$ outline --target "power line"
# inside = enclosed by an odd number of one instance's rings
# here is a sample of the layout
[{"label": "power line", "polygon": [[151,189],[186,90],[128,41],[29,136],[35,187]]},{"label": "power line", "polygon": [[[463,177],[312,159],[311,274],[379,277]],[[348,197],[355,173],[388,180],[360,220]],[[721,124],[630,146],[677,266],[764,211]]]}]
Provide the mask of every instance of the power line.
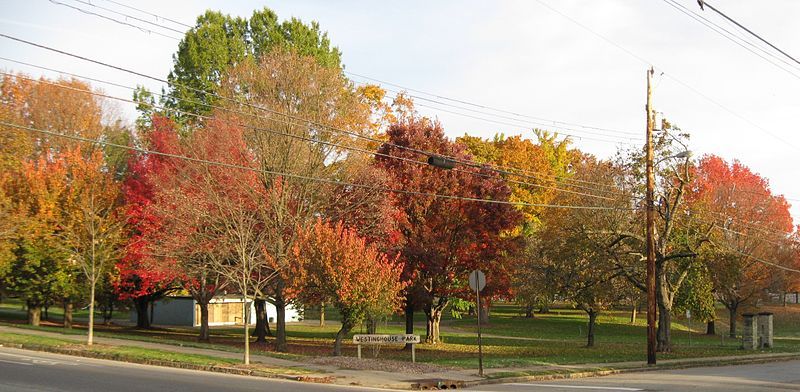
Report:
[{"label": "power line", "polygon": [[[552,126],[576,132],[581,132],[598,135],[607,135],[570,127],[577,127],[585,129],[633,135],[638,135],[638,133],[598,127],[549,119],[527,115],[470,102],[465,100],[450,98],[440,95],[426,92],[421,90],[404,87],[396,84],[378,80],[367,76],[345,71],[345,73],[365,79],[376,81],[380,83],[390,85],[445,100],[465,104],[471,106],[539,121],[538,125],[545,126]],[[139,18],[131,15],[99,6],[83,0],[72,0],[74,1],[111,12],[116,14],[175,32],[183,34],[184,32]],[[475,110],[441,102],[420,96],[410,95],[414,98],[453,107],[456,108],[475,112]],[[136,8],[126,6],[126,8],[131,8],[155,17],[181,24],[183,26],[193,28],[190,25],[159,16],[159,15]],[[491,113],[476,111],[479,113],[508,119],[517,120],[516,118],[511,118]],[[607,142],[614,142],[609,140],[587,138],[586,139]],[[579,138],[586,138],[576,135],[568,135]],[[122,5],[120,3],[108,0],[115,4]],[[460,113],[449,112],[458,115],[464,115]],[[485,119],[473,117],[480,120],[489,121]],[[509,126],[514,124],[501,123]],[[140,28],[137,26],[127,24],[130,26]],[[179,38],[172,37],[173,39],[180,40]],[[104,17],[101,14],[96,16]]]},{"label": "power line", "polygon": [[142,22],[147,24],[181,34],[186,32],[166,26],[133,16],[105,7],[100,6],[90,2],[83,0],[72,0],[74,1],[83,4],[109,12]]},{"label": "power line", "polygon": [[[261,128],[238,123],[235,125],[244,126],[253,129],[302,140],[355,151],[371,155],[381,156],[422,165],[427,165],[427,163],[402,157],[395,156],[329,142],[307,138],[302,136],[285,133],[266,128]],[[46,84],[61,88],[130,103],[138,103],[132,100],[99,93],[90,90],[86,90],[12,74],[1,72],[0,73],[12,77],[24,79],[33,82]],[[36,65],[11,59],[0,57],[0,59],[54,72],[94,81],[132,90],[132,87],[116,83],[66,72],[51,68]],[[506,179],[507,182],[555,190],[561,192],[574,194],[608,200],[612,200],[606,197],[536,184],[527,183]],[[709,211],[726,219],[736,219],[742,221],[746,224],[766,230],[770,230],[740,218],[727,216],[721,213]],[[176,110],[182,114],[194,116],[201,119],[212,119],[208,116]],[[235,113],[253,116],[253,114],[219,107],[211,106]],[[294,123],[272,118],[266,120],[283,122],[289,125],[298,125]],[[155,109],[167,109],[161,106],[142,103]],[[593,188],[589,188],[594,191],[608,192]],[[474,173],[484,177],[490,176],[480,173]],[[155,93],[163,97],[169,95]],[[466,173],[473,174],[474,172],[465,171]],[[787,234],[780,231],[781,236]],[[631,199],[637,199],[633,195]]]},{"label": "power line", "polygon": [[[126,102],[135,103],[134,101],[98,93],[90,91],[29,78],[4,72],[0,72],[0,74],[20,78],[38,83],[42,83],[71,90],[90,94],[102,97],[121,100]],[[386,157],[426,165],[426,163],[405,158],[393,156],[347,146],[343,146],[317,140],[312,141],[331,145],[344,148],[350,148],[357,151]],[[38,130],[42,133],[89,142],[95,142],[113,147],[122,147],[111,143],[100,142],[82,138],[77,139],[69,135],[57,134],[53,132]],[[745,225],[749,225],[762,230],[768,230],[746,220],[711,211],[707,211],[726,219],[734,219],[743,221]],[[252,128],[279,134],[280,135],[294,137],[307,141],[313,140],[305,137],[283,133],[263,128],[252,127]],[[599,196],[555,188],[556,190],[564,192],[610,200],[612,199]],[[746,234],[721,226],[715,226],[716,228],[736,234],[747,236]],[[535,205],[535,204],[519,202],[515,205],[542,206],[546,206],[543,204]],[[20,128],[27,128],[13,124],[5,123],[5,125]],[[606,208],[616,210],[635,210],[632,208],[625,209],[615,208]],[[785,236],[787,233],[775,231],[775,233]],[[208,116],[196,115],[201,118],[210,119]],[[112,84],[121,87],[130,88],[130,87],[118,84]],[[132,148],[141,152],[150,152],[145,150]],[[761,240],[777,245],[776,243],[762,239]],[[715,222],[702,219],[708,223],[713,223]],[[95,81],[112,83],[99,80],[95,79]],[[485,174],[480,174],[485,177],[491,177]],[[71,74],[69,75],[80,77],[79,75]],[[538,186],[536,184],[527,184],[522,184]],[[57,72],[60,72],[56,70],[45,68]],[[183,114],[193,114],[187,112]],[[1,57],[0,59],[9,60]],[[342,183],[348,185],[353,185],[346,183]],[[28,65],[32,64],[22,63]],[[35,66],[40,68],[44,67]],[[10,60],[16,62],[15,60]]]},{"label": "power line", "polygon": [[[293,115],[230,98],[213,93],[177,83],[171,83],[174,85],[184,87],[196,92],[242,105],[258,110],[305,122],[311,125],[336,131],[373,142],[380,143],[402,149],[428,157],[433,155],[442,156],[455,162],[471,167],[486,168],[507,175],[525,176],[525,170],[505,167],[500,165],[488,164],[480,164],[470,161],[414,148],[391,143],[354,132],[340,129],[324,124]],[[167,80],[97,60],[19,38],[0,33],[0,37],[2,37],[81,60],[163,83],[170,84]],[[558,180],[592,184],[592,181],[574,180],[563,177],[545,174]]]},{"label": "power line", "polygon": [[379,187],[330,179],[255,168],[247,166],[203,159],[177,154],[168,153],[87,138],[79,136],[66,134],[0,121],[0,125],[72,140],[92,144],[138,152],[144,154],[161,156],[189,161],[206,165],[242,170],[303,180],[319,182],[342,186],[346,186],[387,192],[446,199],[495,204],[551,208],[602,210],[630,210],[621,208],[597,206],[556,205],[505,201],[443,194]]},{"label": "power line", "polygon": [[[666,75],[670,78],[712,103],[733,115],[745,121],[764,132],[773,137],[796,149],[796,146],[781,138],[755,123],[733,111],[671,75]],[[647,60],[630,51],[624,47],[594,31],[576,20],[561,12],[540,0],[536,0],[540,4],[583,28],[599,38],[615,46],[635,58],[647,64]],[[181,25],[185,27],[192,28],[190,25],[158,15],[154,13],[133,7],[111,0],[106,1],[153,16],[157,19],[160,18]],[[425,91],[411,89],[411,90],[458,102],[516,115],[525,116],[517,113],[502,110],[461,100],[457,100],[424,92]],[[366,76],[347,72],[349,74],[360,77],[377,81],[377,79],[370,78]],[[578,126],[588,128],[601,129],[603,128],[591,127],[578,124]],[[569,179],[564,178],[562,179],[568,181]],[[437,110],[443,110],[438,107]]]},{"label": "power line", "polygon": [[[751,259],[757,262],[787,271],[792,272],[800,273],[800,270],[784,266],[773,262],[767,261],[749,254],[743,252],[739,250],[725,245],[721,245],[724,248],[737,253],[741,255]],[[720,246],[720,245],[716,244],[714,245]]]},{"label": "power line", "polygon": [[[779,141],[799,151],[800,148],[794,144],[773,133],[750,120],[698,90],[687,83],[668,73],[663,72],[665,76],[691,91],[695,94],[732,115],[746,122],[752,126]],[[654,64],[621,45],[599,33],[546,3],[542,0],[535,0],[540,4],[555,13],[563,17],[593,35],[619,49],[635,59],[647,65]],[[662,70],[664,68],[656,67]]]},{"label": "power line", "polygon": [[796,63],[800,65],[800,61],[799,61],[784,51],[779,48],[749,29],[720,11],[704,0],[698,0],[700,6],[704,11],[704,6],[706,6],[745,31],[782,54]]},{"label": "power line", "polygon": [[178,25],[192,29],[194,27],[190,25],[173,19],[172,19],[155,14],[148,11],[137,8],[117,1],[111,0],[104,0],[113,4],[129,9],[145,14],[152,16],[156,18],[156,20],[161,19],[165,20]]},{"label": "power line", "polygon": [[[640,133],[586,125],[543,118],[497,108],[471,102],[461,99],[450,98],[442,95],[404,86],[348,71],[344,71],[345,74],[378,83],[429,96],[439,99],[497,112],[507,114],[515,117],[494,115],[499,117],[508,119],[525,118],[537,121],[542,125],[559,127],[564,129],[579,130],[569,127],[578,127],[593,130],[632,135],[637,135]],[[407,94],[413,98],[438,103],[444,105],[471,111],[474,110],[426,98],[419,95]],[[475,111],[479,113],[490,114],[482,111]],[[400,92],[396,90],[386,89],[390,91]],[[567,126],[560,126],[557,124],[563,124]]]},{"label": "power line", "polygon": [[[157,110],[170,110],[176,113],[210,121],[212,117],[175,109],[170,109],[162,106],[109,95],[92,91],[26,77],[4,72],[0,72],[3,75],[49,85],[59,88],[71,90],[96,96],[133,104],[141,104]],[[317,143],[367,154],[389,158],[421,165],[428,166],[427,162],[401,157],[344,145],[277,131],[267,128],[253,126],[248,124],[236,123],[224,121],[235,125],[310,142]],[[70,76],[131,90],[136,90],[132,87],[95,78],[88,77],[51,68],[36,65],[11,59],[0,57],[0,59]],[[544,185],[506,179],[507,182],[544,189],[549,189],[561,192],[593,197],[606,200],[614,200],[607,197],[564,189],[553,186]],[[233,113],[245,115],[285,124],[291,126],[300,124],[289,120],[266,117],[268,118],[258,117],[254,114],[212,105],[211,108],[223,110]],[[455,171],[489,178],[484,174],[455,168]],[[566,184],[565,185],[601,192],[609,193],[609,191]],[[168,94],[153,93],[162,97],[173,97]],[[187,102],[197,103],[195,100],[181,99]]]},{"label": "power line", "polygon": [[[225,120],[224,123],[296,139],[312,143],[317,143],[337,148],[353,151],[372,156],[377,156],[425,166],[429,163],[408,158],[378,152],[341,144],[311,138],[252,125]],[[145,105],[153,109],[164,110],[171,110],[179,114],[190,116],[204,120],[214,119],[210,116],[173,109],[169,109],[162,106],[143,102],[137,102],[132,100],[65,85],[30,78],[0,71],[0,75],[4,75],[37,83],[45,84],[59,88],[89,94],[94,96],[116,100],[128,103]],[[510,183],[537,188],[553,190],[559,192],[591,197],[606,200],[614,200],[613,198],[560,188],[553,186],[530,183],[506,178],[505,181]],[[454,168],[453,171],[485,178],[493,178],[489,174]],[[88,80],[134,90],[134,88],[117,83],[109,82],[94,78],[86,78]],[[270,117],[268,118],[256,117],[265,120],[282,123],[291,126],[302,124]],[[254,116],[253,114],[211,105],[215,108],[233,113]],[[51,68],[41,67],[26,63],[10,60],[11,61],[41,68],[56,72],[61,72]],[[62,73],[75,77],[83,77],[79,75],[68,73]],[[169,95],[155,93],[161,96]],[[2,60],[9,60],[0,56]]]},{"label": "power line", "polygon": [[[56,4],[63,5],[67,7],[72,8],[87,14],[96,16],[122,24],[136,28],[144,32],[154,33],[180,41],[180,38],[169,36],[125,22],[76,7],[59,2],[55,0],[48,0]],[[433,108],[441,111],[470,118],[504,125],[519,126],[519,125],[488,119],[467,114],[450,111],[439,108]],[[620,144],[626,144],[628,143],[591,137],[575,135],[564,132],[561,132],[565,135],[582,140],[584,139],[601,142]],[[107,9],[103,7],[95,6],[125,17],[142,21],[146,23],[182,33],[178,30],[173,29],[147,21],[141,19],[124,13]],[[592,134],[594,132],[562,127],[564,129],[569,129],[574,132],[580,132]],[[86,3],[81,0],[73,0],[75,1],[94,6],[92,3]],[[496,114],[483,113],[488,115],[497,116]]]},{"label": "power line", "polygon": [[[713,211],[703,211],[706,213],[710,213],[718,216],[717,220],[718,219],[732,220],[741,222],[744,225],[758,230],[764,233],[781,236],[786,236],[791,233],[784,232],[778,229],[766,227],[746,219],[724,214],[724,213]],[[768,216],[767,219],[772,218]]]},{"label": "power line", "polygon": [[[160,17],[159,15],[132,7],[125,7],[127,8],[131,8],[136,10],[156,17],[156,18]],[[168,20],[175,22],[184,26],[190,27],[189,25],[182,23],[166,18],[162,17],[163,19]],[[571,179],[563,177],[559,177],[555,176],[557,179],[565,181],[572,181]],[[504,168],[498,165],[492,164],[484,164],[483,166],[497,167]],[[621,142],[596,139],[594,139],[599,141],[615,143],[619,143]],[[590,139],[587,137],[582,137],[574,135],[570,135],[565,133],[565,135],[571,136],[579,138],[585,138]],[[603,128],[592,127],[580,125],[579,126],[587,128],[601,129]],[[458,162],[460,163],[473,166],[475,165],[467,162]],[[110,0],[106,0],[116,4],[121,5],[123,4]],[[184,86],[196,91],[199,91],[187,86]],[[203,91],[201,92],[205,94],[210,94],[207,92]],[[512,113],[514,112],[505,111],[508,113]],[[446,157],[449,158],[456,160],[452,157]],[[435,108],[438,110],[443,110],[439,108]],[[176,83],[172,84],[180,85]],[[459,114],[458,112],[453,114]],[[563,121],[558,123],[564,123]],[[165,81],[164,81],[166,83],[170,83]],[[121,14],[124,15],[128,14]]]},{"label": "power line", "polygon": [[116,19],[84,9],[71,5],[54,0],[48,0],[54,4],[59,5],[73,9],[85,14],[98,17],[112,22],[131,27],[135,28],[143,32],[153,34],[172,39],[180,39],[157,31],[152,30],[123,21]]},{"label": "power line", "polygon": [[[482,121],[503,125],[516,127],[520,127],[520,125],[503,121],[489,119],[464,113],[455,112],[451,110],[434,107],[415,103],[415,105],[434,109],[443,112],[457,115]],[[604,139],[593,137],[583,136],[567,133],[561,133],[564,135],[573,138],[581,140],[585,139],[594,141],[618,144],[623,144],[634,145],[631,143],[624,142],[613,140]],[[617,137],[621,138],[623,137],[608,135],[610,137]],[[578,131],[589,133],[588,131]],[[634,138],[624,138],[630,140]]]},{"label": "power line", "polygon": [[[122,21],[115,19],[76,7],[53,0],[48,0],[55,4],[66,6],[87,14],[96,16],[122,24],[136,28],[144,32],[154,33],[180,41],[180,38],[169,36]],[[439,108],[433,108],[440,111],[487,122],[518,127],[520,125],[485,118],[467,114]],[[583,139],[609,143],[622,143],[614,140],[610,140],[564,133],[564,135],[572,137],[583,141]],[[115,11],[110,11],[131,18],[140,19],[126,14]],[[164,27],[148,21],[144,21],[147,23],[162,27]],[[591,133],[593,132],[576,130],[578,132]],[[73,0],[76,1],[81,2],[81,0]],[[181,32],[180,31],[172,29],[175,31]]]},{"label": "power line", "polygon": [[[558,125],[555,121],[551,123],[540,122],[522,119],[515,117],[496,114],[444,102],[412,94],[404,94],[416,100],[413,105],[432,109],[493,123],[521,128],[551,127],[574,132],[583,133],[627,140],[634,140],[643,139],[640,137],[634,137],[636,134],[625,131],[612,131],[622,134],[628,133],[625,135],[613,135],[606,133],[591,131],[587,131],[570,127]],[[512,123],[479,117],[466,114],[419,103],[420,100],[434,104],[489,116],[507,120],[519,122],[520,123]],[[579,135],[570,134],[562,132],[564,135],[575,138],[620,144],[631,144],[625,142],[587,137]],[[381,86],[384,90],[394,93],[396,98],[405,92]],[[355,82],[362,85],[368,85],[368,83],[362,82]]]},{"label": "power line", "polygon": [[725,28],[690,10],[674,0],[661,0],[678,11],[686,15],[737,45],[784,71],[796,78],[800,79],[800,75],[796,74],[791,70],[784,67],[758,53],[754,50],[744,45],[746,44],[783,63],[796,70],[795,66],[784,59],[778,57],[772,53],[756,45],[749,41],[739,37]]}]

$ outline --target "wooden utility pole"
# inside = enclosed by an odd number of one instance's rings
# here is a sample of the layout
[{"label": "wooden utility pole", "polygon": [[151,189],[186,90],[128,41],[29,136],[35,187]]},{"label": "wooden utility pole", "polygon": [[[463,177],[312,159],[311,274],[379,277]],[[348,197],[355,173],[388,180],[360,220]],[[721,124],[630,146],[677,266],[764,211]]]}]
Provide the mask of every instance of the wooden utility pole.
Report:
[{"label": "wooden utility pole", "polygon": [[654,163],[653,142],[654,114],[652,106],[652,80],[654,72],[652,65],[647,72],[647,100],[646,109],[647,119],[646,142],[646,245],[646,278],[647,300],[647,361],[649,365],[656,365],[656,322],[657,318],[656,289],[655,231],[654,180]]}]

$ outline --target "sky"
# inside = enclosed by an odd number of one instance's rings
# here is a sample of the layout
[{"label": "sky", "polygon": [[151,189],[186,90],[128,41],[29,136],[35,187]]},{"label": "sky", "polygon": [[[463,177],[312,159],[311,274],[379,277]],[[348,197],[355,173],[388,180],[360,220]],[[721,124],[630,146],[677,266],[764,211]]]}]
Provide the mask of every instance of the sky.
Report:
[{"label": "sky", "polygon": [[[770,181],[772,192],[788,197],[796,223],[800,223],[800,184],[795,175],[800,149],[797,114],[800,107],[800,67],[785,58],[766,56],[752,38],[714,13],[700,10],[695,0],[673,0],[749,42],[738,45],[669,5],[668,0],[630,0],[430,1],[414,0],[401,2],[298,0],[271,1],[35,0],[0,0],[0,32],[164,79],[169,72],[178,41],[155,32],[179,38],[181,34],[99,9],[107,8],[184,32],[186,27],[120,6],[124,4],[190,25],[208,8],[247,18],[256,9],[270,7],[283,19],[295,17],[308,22],[316,19],[342,53],[345,69],[354,81],[365,82],[364,76],[392,84],[383,84],[388,90],[404,90],[423,99],[416,100],[420,113],[440,120],[449,137],[469,134],[488,138],[498,133],[534,137],[531,128],[543,128],[571,136],[575,146],[605,159],[620,149],[642,144],[645,130],[646,69],[655,66],[653,102],[656,110],[691,135],[690,148],[695,157],[713,153],[728,160],[737,159]],[[800,60],[800,0],[713,0],[712,5]],[[0,37],[0,57],[53,68],[129,86],[142,85],[159,92],[161,83],[94,65]],[[53,77],[59,74],[0,59],[0,69]],[[131,90],[96,84],[109,94],[130,99]],[[121,113],[132,120],[136,114],[131,104],[120,103]],[[81,12],[69,6],[115,18],[117,22]],[[144,31],[118,22],[137,24],[152,31]]]}]

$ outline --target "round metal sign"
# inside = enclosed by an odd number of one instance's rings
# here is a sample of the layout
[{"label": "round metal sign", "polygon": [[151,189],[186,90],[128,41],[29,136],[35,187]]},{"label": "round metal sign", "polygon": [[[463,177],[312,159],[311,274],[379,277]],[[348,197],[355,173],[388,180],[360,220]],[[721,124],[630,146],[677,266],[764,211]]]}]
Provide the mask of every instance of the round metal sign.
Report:
[{"label": "round metal sign", "polygon": [[484,273],[478,270],[475,270],[469,273],[469,285],[472,290],[478,291],[482,291],[486,285],[486,279]]}]

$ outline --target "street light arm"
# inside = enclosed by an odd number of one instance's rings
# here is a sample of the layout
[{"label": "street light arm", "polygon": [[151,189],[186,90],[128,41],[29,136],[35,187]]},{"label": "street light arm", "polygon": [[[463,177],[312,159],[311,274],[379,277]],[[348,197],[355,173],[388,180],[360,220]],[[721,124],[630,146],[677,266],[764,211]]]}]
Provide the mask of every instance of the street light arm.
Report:
[{"label": "street light arm", "polygon": [[655,166],[669,159],[673,159],[677,158],[680,159],[684,158],[688,161],[692,156],[692,152],[688,150],[685,150],[670,156],[664,157],[658,160],[654,165]]}]

